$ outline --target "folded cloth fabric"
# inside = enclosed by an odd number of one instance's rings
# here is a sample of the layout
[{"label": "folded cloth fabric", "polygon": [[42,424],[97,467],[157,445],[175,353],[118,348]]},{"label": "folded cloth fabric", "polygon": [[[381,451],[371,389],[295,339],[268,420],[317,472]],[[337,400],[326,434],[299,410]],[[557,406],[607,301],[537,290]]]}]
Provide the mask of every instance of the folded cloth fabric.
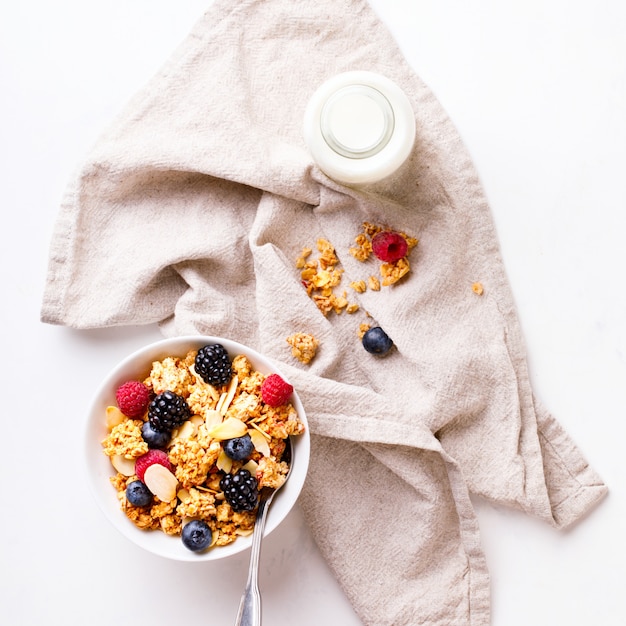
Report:
[{"label": "folded cloth fabric", "polygon": [[[300,502],[320,549],[365,625],[483,626],[489,623],[489,580],[469,492],[524,511],[562,529],[576,521],[600,500],[607,490],[570,439],[532,393],[523,344],[490,213],[475,170],[455,128],[427,86],[414,73],[383,24],[364,0],[216,0],[166,65],[137,95],[96,145],[67,191],[54,232],[41,320],[81,328],[159,322],[165,335],[200,333],[223,336],[246,343],[280,361],[304,401],[313,437],[311,468]],[[336,184],[318,170],[306,149],[301,130],[305,105],[319,84],[336,73],[357,69],[383,73],[403,88],[415,110],[418,138],[401,182],[368,192]],[[365,222],[393,228],[420,240],[409,254],[410,272],[395,284],[359,293],[348,286],[379,272],[377,259],[359,260],[349,252]],[[335,292],[359,310],[324,315],[303,287],[296,261],[304,247],[313,248],[309,261],[316,260],[318,239],[333,245],[341,274]],[[384,359],[365,352],[358,334],[363,323],[382,326],[396,346]],[[297,332],[312,333],[320,342],[315,360],[306,365],[293,358],[285,338]]]}]

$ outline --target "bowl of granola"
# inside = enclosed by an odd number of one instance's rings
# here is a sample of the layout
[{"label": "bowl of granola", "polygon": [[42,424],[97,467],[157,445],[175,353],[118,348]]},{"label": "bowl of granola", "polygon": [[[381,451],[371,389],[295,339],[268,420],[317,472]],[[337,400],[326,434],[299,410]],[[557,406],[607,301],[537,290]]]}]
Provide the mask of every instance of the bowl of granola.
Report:
[{"label": "bowl of granola", "polygon": [[[263,487],[280,488],[268,513],[265,534],[269,534],[284,520],[296,502],[306,479],[310,452],[310,439],[305,411],[296,391],[272,361],[251,348],[227,339],[208,336],[184,336],[155,342],[129,355],[108,374],[96,392],[90,408],[85,436],[87,474],[92,492],[103,513],[123,535],[137,545],[157,555],[181,561],[213,561],[238,553],[251,546],[259,492]],[[291,465],[289,480],[284,482]]]}]

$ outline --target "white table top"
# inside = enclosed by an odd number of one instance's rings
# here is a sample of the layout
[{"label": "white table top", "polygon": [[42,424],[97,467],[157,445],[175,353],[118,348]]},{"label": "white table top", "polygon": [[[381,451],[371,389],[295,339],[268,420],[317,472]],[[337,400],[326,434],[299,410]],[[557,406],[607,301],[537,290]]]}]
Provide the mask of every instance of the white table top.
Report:
[{"label": "white table top", "polygon": [[[586,520],[564,533],[515,511],[476,502],[492,582],[493,626],[626,626],[626,549],[623,539],[626,514],[626,470],[623,453],[626,436],[626,258],[624,211],[626,207],[626,5],[620,0],[553,2],[539,1],[372,0],[372,4],[396,36],[413,68],[433,89],[466,140],[490,201],[529,353],[534,390],[572,436],[610,487],[610,495]],[[172,563],[144,553],[127,542],[103,517],[86,490],[79,457],[83,414],[98,381],[121,356],[160,336],[156,327],[79,332],[39,323],[39,310],[50,238],[64,186],[94,140],[139,87],[158,69],[206,8],[209,0],[111,0],[107,2],[5,2],[0,10],[0,151],[4,223],[0,248],[2,277],[3,379],[2,524],[0,605],[3,625],[232,624],[247,573],[247,553],[222,566]],[[261,572],[265,624],[350,626],[360,624],[314,546],[298,509],[263,545]]]}]

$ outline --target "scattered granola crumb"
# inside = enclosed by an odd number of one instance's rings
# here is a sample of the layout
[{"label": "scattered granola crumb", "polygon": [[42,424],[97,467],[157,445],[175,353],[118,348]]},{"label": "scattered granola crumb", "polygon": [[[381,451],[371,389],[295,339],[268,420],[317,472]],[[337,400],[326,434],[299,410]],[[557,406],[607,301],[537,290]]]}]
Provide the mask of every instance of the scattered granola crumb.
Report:
[{"label": "scattered granola crumb", "polygon": [[383,279],[382,284],[384,286],[388,286],[397,282],[410,271],[410,266],[408,258],[404,257],[392,263],[383,263],[380,268],[381,275]]},{"label": "scattered granola crumb", "polygon": [[296,266],[301,270],[301,281],[309,296],[313,300],[320,311],[326,316],[332,311],[339,315],[349,304],[345,292],[341,295],[336,294],[334,289],[340,285],[343,269],[338,268],[339,261],[335,253],[334,247],[326,239],[318,239],[316,245],[320,254],[318,260],[307,260],[301,255],[296,262]]},{"label": "scattered granola crumb", "polygon": [[381,287],[379,279],[375,276],[373,275],[368,278],[368,286],[370,290],[375,291],[379,291]]},{"label": "scattered granola crumb", "polygon": [[312,252],[311,248],[306,247],[304,248],[303,248],[299,257],[297,258],[296,262],[296,266],[299,270],[300,269],[304,267],[306,263],[306,259],[310,256]]},{"label": "scattered granola crumb", "polygon": [[484,290],[483,286],[481,282],[476,282],[472,284],[472,289],[474,293],[480,296],[482,296],[484,292]]},{"label": "scattered granola crumb", "polygon": [[349,252],[353,257],[362,262],[366,261],[369,257],[372,251],[371,243],[369,238],[364,234],[359,234],[355,239],[356,247],[350,247]]},{"label": "scattered granola crumb", "polygon": [[362,339],[366,332],[371,328],[370,324],[365,323],[361,323],[359,327],[358,336],[361,340]]},{"label": "scattered granola crumb", "polygon": [[303,363],[308,364],[315,357],[319,342],[313,335],[306,333],[295,333],[286,338],[286,342],[291,346],[292,355]]},{"label": "scattered granola crumb", "polygon": [[367,290],[367,286],[364,280],[359,280],[357,281],[353,281],[350,283],[350,287],[355,291],[358,293],[363,293]]}]

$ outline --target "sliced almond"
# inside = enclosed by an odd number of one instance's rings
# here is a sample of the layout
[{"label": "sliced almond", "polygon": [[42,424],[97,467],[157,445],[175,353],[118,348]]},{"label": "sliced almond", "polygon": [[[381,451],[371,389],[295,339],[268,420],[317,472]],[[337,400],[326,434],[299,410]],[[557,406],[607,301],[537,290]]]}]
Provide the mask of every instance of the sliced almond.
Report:
[{"label": "sliced almond", "polygon": [[173,440],[181,440],[188,439],[196,433],[197,428],[195,424],[189,420],[187,420],[178,429],[176,434],[173,438]]},{"label": "sliced almond", "polygon": [[226,395],[222,402],[220,398],[221,405],[219,410],[222,415],[225,415],[232,401],[236,391],[238,383],[238,376],[234,375],[231,379],[229,385]]},{"label": "sliced almond", "polygon": [[250,437],[255,448],[258,452],[264,456],[269,457],[271,453],[268,442],[265,436],[258,430],[253,428],[249,432]]},{"label": "sliced almond", "polygon": [[179,490],[178,491],[176,495],[182,502],[186,504],[190,502],[191,500],[191,496],[188,490],[184,488],[183,488]]},{"label": "sliced almond", "polygon": [[109,431],[126,420],[126,416],[122,413],[118,407],[114,406],[107,406],[106,411],[106,426]]},{"label": "sliced almond", "polygon": [[222,423],[223,419],[222,414],[218,411],[213,409],[207,411],[205,415],[205,423],[208,429],[211,429],[216,426]]},{"label": "sliced almond", "polygon": [[227,393],[223,392],[225,393],[222,393],[216,406],[216,410],[220,412],[221,414],[221,408],[223,404],[226,399],[227,395]]},{"label": "sliced almond", "polygon": [[258,463],[252,459],[251,459],[244,465],[243,465],[241,469],[243,469],[248,470],[251,474],[251,475],[255,476],[258,468]]},{"label": "sliced almond", "polygon": [[135,459],[129,459],[122,455],[115,455],[110,458],[112,464],[116,471],[125,476],[133,476],[135,473]]},{"label": "sliced almond", "polygon": [[190,419],[191,423],[195,425],[196,427],[204,423],[205,423],[205,419],[200,415],[193,415]]},{"label": "sliced almond", "polygon": [[224,471],[226,473],[230,473],[232,466],[233,462],[231,458],[222,450],[220,453],[216,462],[217,469]]},{"label": "sliced almond", "polygon": [[271,440],[271,436],[261,428],[258,424],[258,423],[252,421],[248,423],[255,429],[269,441]]},{"label": "sliced almond", "polygon": [[222,423],[208,430],[208,435],[217,440],[224,440],[243,436],[248,431],[246,424],[237,418],[228,417]]},{"label": "sliced almond", "polygon": [[174,474],[162,465],[155,463],[147,468],[144,475],[144,482],[150,491],[163,502],[171,502],[176,496],[177,492],[178,482]]}]

